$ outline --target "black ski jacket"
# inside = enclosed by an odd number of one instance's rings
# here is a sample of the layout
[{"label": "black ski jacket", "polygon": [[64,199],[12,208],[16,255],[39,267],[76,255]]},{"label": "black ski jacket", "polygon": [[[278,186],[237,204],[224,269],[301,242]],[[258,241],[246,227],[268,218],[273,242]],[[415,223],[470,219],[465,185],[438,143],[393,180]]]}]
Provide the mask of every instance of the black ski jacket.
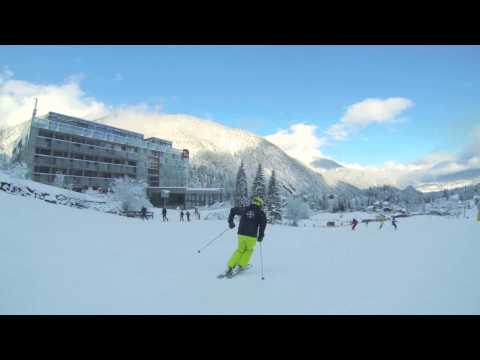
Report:
[{"label": "black ski jacket", "polygon": [[238,228],[238,235],[244,235],[253,237],[257,237],[258,232],[258,238],[263,238],[266,225],[266,217],[265,212],[255,205],[253,204],[247,207],[235,207],[231,209],[228,219],[228,223],[233,223],[234,215],[241,215],[240,222]]}]

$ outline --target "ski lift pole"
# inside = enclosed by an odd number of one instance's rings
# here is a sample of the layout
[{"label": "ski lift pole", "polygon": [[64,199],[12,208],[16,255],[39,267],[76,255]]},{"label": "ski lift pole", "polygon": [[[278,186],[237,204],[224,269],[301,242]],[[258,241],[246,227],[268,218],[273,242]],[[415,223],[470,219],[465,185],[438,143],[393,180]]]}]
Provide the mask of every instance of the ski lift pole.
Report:
[{"label": "ski lift pole", "polygon": [[210,241],[200,249],[197,252],[199,253],[206,248],[212,243],[219,238],[227,231],[230,229],[228,228],[226,229],[216,237]]}]

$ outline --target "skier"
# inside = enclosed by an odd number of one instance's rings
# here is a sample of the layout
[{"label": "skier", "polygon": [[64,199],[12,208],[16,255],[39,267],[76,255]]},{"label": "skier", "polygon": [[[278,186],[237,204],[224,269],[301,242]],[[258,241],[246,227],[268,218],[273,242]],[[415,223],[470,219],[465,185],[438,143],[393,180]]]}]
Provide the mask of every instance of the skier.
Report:
[{"label": "skier", "polygon": [[381,229],[382,229],[383,226],[385,221],[385,218],[382,216],[379,221],[380,221],[379,231]]},{"label": "skier", "polygon": [[167,214],[167,210],[165,206],[162,210],[162,215],[164,223],[166,221],[168,221]]},{"label": "skier", "polygon": [[352,225],[352,230],[355,230],[356,225],[357,227],[358,221],[354,218],[352,222],[353,227]]},{"label": "skier", "polygon": [[194,208],[194,212],[198,220],[200,220],[200,214],[197,208]]},{"label": "skier", "polygon": [[183,210],[181,210],[180,215],[180,222],[184,222],[184,214]]},{"label": "skier", "polygon": [[252,255],[257,241],[259,242],[263,241],[266,224],[266,217],[265,212],[261,209],[263,205],[263,200],[257,196],[252,199],[251,204],[247,207],[237,207],[231,208],[228,220],[229,226],[232,230],[235,226],[234,219],[235,214],[241,216],[238,229],[238,246],[236,250],[230,258],[227,264],[228,268],[225,274],[225,276],[229,277],[240,271],[244,270],[247,266]]},{"label": "skier", "polygon": [[147,216],[146,215],[147,210],[144,205],[141,209],[141,216],[143,220],[147,220]]},{"label": "skier", "polygon": [[396,231],[397,229],[397,224],[396,219],[394,216],[392,219],[392,224],[394,227]]},{"label": "skier", "polygon": [[190,213],[187,209],[186,214],[188,223],[189,221],[190,223]]}]

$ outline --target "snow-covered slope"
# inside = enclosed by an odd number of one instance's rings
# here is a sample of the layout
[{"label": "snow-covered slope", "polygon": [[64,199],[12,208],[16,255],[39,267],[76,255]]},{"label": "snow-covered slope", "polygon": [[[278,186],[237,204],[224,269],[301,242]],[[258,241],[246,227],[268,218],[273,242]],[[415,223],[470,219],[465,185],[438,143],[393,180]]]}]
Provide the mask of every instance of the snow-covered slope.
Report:
[{"label": "snow-covered slope", "polygon": [[297,192],[322,193],[329,191],[328,187],[321,175],[313,171],[297,160],[292,158],[279,148],[261,137],[249,132],[239,129],[230,128],[213,121],[186,115],[158,115],[153,119],[145,119],[145,121],[130,121],[124,117],[120,118],[106,118],[101,121],[114,126],[129,128],[143,133],[147,136],[154,136],[166,139],[173,142],[173,146],[180,149],[189,148],[192,164],[198,166],[202,165],[213,168],[224,169],[234,178],[242,160],[244,161],[247,176],[252,182],[259,163],[263,166],[266,175],[270,176],[272,170],[277,170],[277,179],[280,183]]},{"label": "snow-covered slope", "polygon": [[226,229],[226,220],[196,221],[181,224],[174,215],[164,224],[159,217],[147,222],[99,212],[54,205],[27,197],[15,196],[0,192],[0,217],[2,233],[0,240],[0,314],[480,314],[480,289],[477,285],[480,273],[478,233],[480,225],[471,218],[448,219],[440,217],[422,216],[400,219],[397,232],[387,222],[381,231],[376,224],[360,224],[354,232],[348,227],[338,228],[267,226],[262,248],[265,281],[261,280],[261,265],[258,248],[252,258],[253,268],[231,280],[216,280],[236,246],[235,230],[228,231],[200,254],[196,251]]},{"label": "snow-covered slope", "polygon": [[9,194],[14,196],[31,198],[39,201],[43,201],[48,203],[84,209],[89,209],[104,212],[114,213],[118,214],[121,210],[121,204],[113,199],[103,194],[99,194],[95,192],[92,194],[80,193],[65,189],[32,181],[32,180],[19,178],[0,170],[0,193]]}]

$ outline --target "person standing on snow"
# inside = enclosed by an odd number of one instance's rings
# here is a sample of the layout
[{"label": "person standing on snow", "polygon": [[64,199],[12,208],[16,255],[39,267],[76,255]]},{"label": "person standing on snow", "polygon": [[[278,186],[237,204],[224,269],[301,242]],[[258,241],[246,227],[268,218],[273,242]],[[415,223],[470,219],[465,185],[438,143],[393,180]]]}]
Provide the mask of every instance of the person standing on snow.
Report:
[{"label": "person standing on snow", "polygon": [[259,242],[263,241],[266,225],[266,213],[262,210],[263,200],[257,196],[252,199],[251,204],[247,207],[237,207],[231,208],[228,219],[228,224],[231,229],[235,228],[234,218],[235,214],[241,216],[238,228],[238,246],[236,250],[230,258],[227,264],[228,268],[225,274],[227,276],[231,275],[234,271],[241,271],[246,268],[253,253],[257,241]]},{"label": "person standing on snow", "polygon": [[183,210],[181,210],[180,215],[180,222],[184,222],[184,214]]},{"label": "person standing on snow", "polygon": [[186,214],[188,223],[189,221],[190,223],[190,213],[187,209]]},{"label": "person standing on snow", "polygon": [[353,227],[352,225],[352,230],[355,230],[356,225],[357,227],[358,221],[354,218],[352,222]]},{"label": "person standing on snow", "polygon": [[166,222],[164,221],[168,221],[167,214],[167,210],[165,206],[162,210],[163,221]]},{"label": "person standing on snow", "polygon": [[392,219],[392,224],[394,227],[396,231],[397,229],[397,224],[396,219],[394,216]]},{"label": "person standing on snow", "polygon": [[141,216],[143,220],[147,220],[147,215],[146,217],[147,210],[145,206],[144,205],[141,209]]}]

